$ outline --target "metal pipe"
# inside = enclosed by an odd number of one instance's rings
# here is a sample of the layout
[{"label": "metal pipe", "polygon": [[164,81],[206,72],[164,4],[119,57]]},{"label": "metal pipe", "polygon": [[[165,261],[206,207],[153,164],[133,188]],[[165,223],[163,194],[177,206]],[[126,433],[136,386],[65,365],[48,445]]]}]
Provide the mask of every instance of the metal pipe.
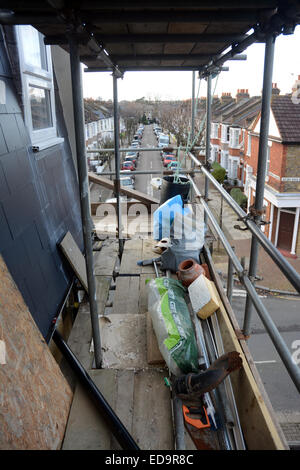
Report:
[{"label": "metal pipe", "polygon": [[[229,257],[228,262],[228,267],[227,284],[227,288],[226,292],[228,300],[229,300],[230,304],[232,303],[233,282],[233,266],[232,261]],[[234,246],[231,246],[232,250],[234,251]]]},{"label": "metal pipe", "polygon": [[71,79],[72,86],[74,121],[76,141],[76,152],[78,172],[82,225],[85,254],[86,270],[87,274],[88,290],[94,347],[95,363],[97,368],[101,368],[102,358],[99,322],[94,273],[94,266],[92,242],[91,234],[92,230],[92,225],[90,213],[89,188],[87,165],[85,150],[84,117],[81,68],[77,41],[75,35],[71,34],[68,37],[69,41],[70,53]]},{"label": "metal pipe", "polygon": [[119,140],[119,128],[120,130],[119,121],[118,96],[117,81],[117,76],[113,73],[113,101],[114,123],[114,133],[115,167],[115,172],[116,176],[115,181],[116,194],[117,204],[117,219],[119,250],[119,254],[122,255],[123,251],[122,226],[121,204],[120,193],[120,154],[119,147],[120,149]]},{"label": "metal pipe", "polygon": [[[165,175],[171,175],[175,172],[171,170],[161,171],[163,170],[152,170],[144,171],[136,170],[132,171],[128,170],[122,170],[121,176],[128,175],[146,175],[150,174]],[[202,173],[201,170],[181,170],[180,173],[187,174],[191,174],[198,173],[196,174]],[[102,172],[97,176],[113,176],[117,173],[111,171],[109,172]]]},{"label": "metal pipe", "polygon": [[[191,111],[191,140],[192,144],[194,142],[195,134],[195,81],[196,73],[194,70],[192,73],[192,92]],[[194,167],[194,163],[192,160],[192,168]]]},{"label": "metal pipe", "polygon": [[246,275],[239,260],[219,226],[214,216],[206,203],[203,199],[200,192],[191,177],[189,177],[190,180],[198,197],[200,197],[200,201],[210,220],[214,229],[215,229],[228,255],[231,259],[241,282],[245,287],[256,309],[258,314],[262,321],[277,351],[286,367],[286,368],[298,391],[300,391],[300,371],[298,367],[294,362],[291,356],[289,349],[283,340],[278,330],[269,313],[256,292],[255,288]]},{"label": "metal pipe", "polygon": [[[205,159],[205,163],[207,164],[210,157],[210,153],[211,119],[211,84],[212,78],[210,73],[207,77],[207,88],[206,111],[206,134],[205,141],[206,139]],[[208,198],[209,182],[207,177],[205,177],[205,200],[207,201]],[[207,216],[205,212],[204,217],[204,224],[207,225]]]},{"label": "metal pipe", "polygon": [[52,337],[55,343],[82,384],[89,393],[95,404],[109,428],[123,449],[128,450],[140,450],[138,446],[134,440],[103,396],[98,388],[82,365],[56,329]]},{"label": "metal pipe", "polygon": [[224,54],[221,54],[217,57],[212,59],[211,64],[201,67],[199,72],[199,76],[202,77],[206,76],[215,66],[219,67],[223,65],[227,60],[231,60],[233,56],[244,51],[248,47],[257,41],[258,35],[258,29],[251,34],[244,36],[240,42],[236,41],[232,44],[231,50]]},{"label": "metal pipe", "polygon": [[[137,152],[144,151],[142,152],[153,151],[164,151],[169,150],[167,151],[176,150],[185,150],[189,147],[175,147],[171,146],[173,147],[160,148],[162,147],[140,147],[136,149],[132,147],[126,148],[119,148],[119,152]],[[87,149],[86,152],[89,153],[114,153],[116,149],[112,148],[99,148],[97,149]],[[204,148],[202,147],[196,146],[198,147],[193,147],[193,150],[204,150]]]},{"label": "metal pipe", "polygon": [[277,265],[289,281],[300,294],[300,275],[268,239],[252,219],[246,218],[247,214],[242,209],[217,181],[205,167],[189,152],[189,155],[201,169],[203,173],[207,176],[210,181],[221,194],[226,201],[244,223],[255,236],[263,248]]},{"label": "metal pipe", "polygon": [[[258,158],[255,201],[254,206],[256,211],[262,211],[263,207],[264,192],[266,172],[266,166],[268,155],[268,143],[269,131],[270,111],[272,91],[272,80],[274,56],[275,42],[276,37],[272,34],[269,34],[266,39],[265,51],[264,70],[263,83],[260,132]],[[249,276],[251,280],[255,279],[257,268],[259,246],[258,241],[254,235],[252,235],[249,269]],[[247,294],[245,309],[245,314],[244,318],[243,331],[246,336],[250,334],[250,327],[253,308],[251,298]],[[261,216],[258,215],[253,218],[257,224],[261,220]]]}]

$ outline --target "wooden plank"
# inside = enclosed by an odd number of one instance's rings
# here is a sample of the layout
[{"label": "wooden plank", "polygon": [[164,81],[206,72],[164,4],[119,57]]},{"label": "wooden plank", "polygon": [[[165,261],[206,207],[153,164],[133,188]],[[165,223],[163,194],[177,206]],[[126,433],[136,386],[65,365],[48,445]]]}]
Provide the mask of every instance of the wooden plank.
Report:
[{"label": "wooden plank", "polygon": [[148,312],[146,313],[147,323],[147,358],[148,364],[152,365],[157,364],[164,365],[165,361],[161,354],[159,349],[157,340],[153,327],[150,313]]},{"label": "wooden plank", "polygon": [[89,305],[90,304],[86,303],[81,304],[67,342],[71,350],[81,363],[85,369],[89,369],[92,366],[93,356],[90,352],[90,345],[92,338],[92,330],[90,312]]},{"label": "wooden plank", "polygon": [[137,261],[142,260],[142,242],[141,238],[136,240],[130,240],[126,241],[122,257],[120,269],[120,274],[137,274],[141,273],[141,266],[137,266]]},{"label": "wooden plank", "polygon": [[140,281],[139,276],[122,276],[117,278],[116,283],[116,288],[114,296],[112,314],[135,314],[139,313],[139,289]]},{"label": "wooden plank", "polygon": [[[130,189],[126,189],[123,187],[120,188],[120,193],[128,196],[142,202],[147,205],[155,204],[159,205],[159,200],[146,194],[136,190]],[[114,182],[104,177],[102,177],[93,173],[90,172],[88,173],[89,181],[94,183],[99,184],[109,189],[114,190]]]},{"label": "wooden plank", "polygon": [[70,232],[67,232],[65,236],[59,245],[59,246],[70,264],[76,275],[86,292],[88,292],[87,276],[86,271],[86,266],[85,259],[79,248]]},{"label": "wooden plank", "polygon": [[98,315],[102,315],[104,314],[105,308],[109,294],[110,284],[111,286],[112,277],[110,276],[95,276],[96,290],[96,297],[98,309]]},{"label": "wooden plank", "polygon": [[94,271],[95,275],[112,276],[118,256],[118,244],[117,240],[106,239],[102,242],[102,246],[100,251],[94,253]]},{"label": "wooden plank", "polygon": [[154,273],[150,274],[141,274],[139,278],[140,279],[139,288],[139,313],[146,313],[148,310],[148,293],[147,289],[146,282],[148,279],[152,279],[156,278]]},{"label": "wooden plank", "polygon": [[167,372],[155,369],[149,369],[144,371],[140,370],[135,372],[134,397],[133,428],[133,435],[142,450],[174,450],[174,445],[171,408],[170,391],[164,384],[164,377]]},{"label": "wooden plank", "polygon": [[[63,450],[109,450],[111,446],[112,435],[101,414],[92,401],[84,388],[78,383],[74,396],[63,445]],[[117,371],[113,370],[90,370],[89,374],[105,398],[114,410],[116,401],[116,381]]]},{"label": "wooden plank", "polygon": [[[117,415],[130,434],[132,435],[132,429],[133,411],[134,405],[133,401],[134,393],[134,377],[135,371],[131,370],[117,370],[116,397],[116,402],[115,411]],[[121,447],[113,436],[112,437],[111,449],[121,449]]]},{"label": "wooden plank", "polygon": [[1,419],[0,450],[56,450],[60,449],[63,438],[73,394],[67,382],[34,321],[28,309],[20,292],[14,282],[1,255],[0,258],[0,310],[1,314],[0,339],[2,340],[3,352],[0,369],[0,392],[1,402],[0,413]]}]

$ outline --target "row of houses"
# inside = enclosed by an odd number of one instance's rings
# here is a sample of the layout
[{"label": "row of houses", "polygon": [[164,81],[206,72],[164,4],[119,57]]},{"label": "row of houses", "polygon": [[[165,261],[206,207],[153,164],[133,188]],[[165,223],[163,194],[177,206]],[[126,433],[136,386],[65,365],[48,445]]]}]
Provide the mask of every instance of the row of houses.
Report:
[{"label": "row of houses", "polygon": [[[91,150],[97,148],[103,143],[113,141],[114,137],[114,129],[113,108],[103,104],[100,100],[84,99],[85,123],[85,131],[86,147]],[[121,133],[125,131],[125,127],[124,120],[120,116],[120,131]]]},{"label": "row of houses", "polygon": [[[271,113],[270,118],[264,199],[265,212],[264,219],[269,223],[262,227],[271,242],[287,256],[295,257],[300,255],[300,226],[299,222],[300,206],[300,105],[297,99],[297,85],[300,79],[300,75],[290,94],[282,95],[275,82],[272,88]],[[211,137],[211,162],[217,161],[226,169],[228,178],[231,183],[241,187],[248,198],[248,207],[254,203],[256,182],[260,131],[261,97],[257,96],[250,97],[247,89],[239,89],[234,99],[230,93],[223,93],[221,99],[214,99],[213,106]]]}]

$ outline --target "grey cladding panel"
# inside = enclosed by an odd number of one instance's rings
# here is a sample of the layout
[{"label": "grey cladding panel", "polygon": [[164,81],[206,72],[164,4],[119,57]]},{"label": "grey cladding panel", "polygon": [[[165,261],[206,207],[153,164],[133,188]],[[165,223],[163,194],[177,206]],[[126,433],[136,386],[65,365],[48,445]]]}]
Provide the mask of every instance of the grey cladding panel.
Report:
[{"label": "grey cladding panel", "polygon": [[61,107],[57,97],[56,104],[58,135],[65,138],[65,142],[38,153],[32,153],[30,138],[22,117],[21,109],[18,105],[16,89],[9,70],[7,58],[2,47],[0,30],[0,79],[5,81],[7,102],[4,108],[0,109],[0,251],[36,323],[44,337],[47,338],[53,321],[69,288],[73,274],[68,264],[56,247],[67,231],[71,232],[81,249],[83,245],[82,239],[79,197],[75,170],[67,138]]}]

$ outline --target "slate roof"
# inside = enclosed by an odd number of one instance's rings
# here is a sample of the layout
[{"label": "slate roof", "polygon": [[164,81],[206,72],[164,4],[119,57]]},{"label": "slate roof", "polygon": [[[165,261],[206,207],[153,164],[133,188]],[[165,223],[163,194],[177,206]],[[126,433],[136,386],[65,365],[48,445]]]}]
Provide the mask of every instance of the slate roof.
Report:
[{"label": "slate roof", "polygon": [[291,95],[278,95],[272,97],[271,108],[282,139],[282,143],[300,143],[300,104],[293,103]]}]

